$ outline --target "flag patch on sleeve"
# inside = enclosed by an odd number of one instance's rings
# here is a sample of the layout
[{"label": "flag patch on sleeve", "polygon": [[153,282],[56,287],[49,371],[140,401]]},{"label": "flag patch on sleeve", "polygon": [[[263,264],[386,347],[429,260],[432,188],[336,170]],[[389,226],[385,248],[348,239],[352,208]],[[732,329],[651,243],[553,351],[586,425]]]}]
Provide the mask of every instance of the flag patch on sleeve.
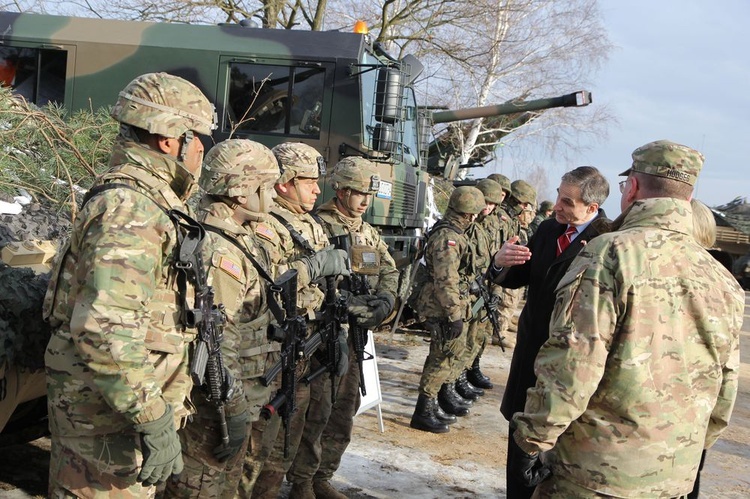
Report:
[{"label": "flag patch on sleeve", "polygon": [[273,240],[275,236],[275,232],[271,228],[261,223],[256,226],[255,230],[255,234],[268,240]]},{"label": "flag patch on sleeve", "polygon": [[219,268],[231,276],[235,279],[239,281],[241,277],[242,273],[242,269],[240,265],[232,260],[222,255],[219,262]]},{"label": "flag patch on sleeve", "polygon": [[456,246],[456,242],[453,240],[448,240],[447,243],[448,246],[452,246],[450,247]]}]

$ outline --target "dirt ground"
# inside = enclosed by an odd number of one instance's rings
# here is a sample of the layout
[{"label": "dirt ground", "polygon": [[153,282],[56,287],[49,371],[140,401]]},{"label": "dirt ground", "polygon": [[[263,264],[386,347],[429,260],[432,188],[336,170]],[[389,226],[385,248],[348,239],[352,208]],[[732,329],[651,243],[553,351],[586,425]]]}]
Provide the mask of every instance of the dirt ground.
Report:
[{"label": "dirt ground", "polygon": [[[468,416],[460,419],[447,434],[436,435],[411,429],[409,423],[415,401],[420,372],[429,345],[420,334],[376,333],[376,347],[382,399],[381,408],[384,430],[380,432],[376,406],[357,416],[353,440],[333,483],[351,498],[446,498],[505,497],[505,455],[507,443],[507,424],[498,411],[512,352],[502,353],[499,347],[491,347],[482,359],[483,369],[497,385],[475,404]],[[736,499],[750,497],[750,408],[750,320],[746,319],[742,335],[742,371],[739,395],[730,426],[719,441],[709,452],[702,478],[701,497]],[[0,449],[0,498],[45,497],[50,442],[43,438],[31,443]],[[287,497],[289,487],[285,485],[281,497]]]}]

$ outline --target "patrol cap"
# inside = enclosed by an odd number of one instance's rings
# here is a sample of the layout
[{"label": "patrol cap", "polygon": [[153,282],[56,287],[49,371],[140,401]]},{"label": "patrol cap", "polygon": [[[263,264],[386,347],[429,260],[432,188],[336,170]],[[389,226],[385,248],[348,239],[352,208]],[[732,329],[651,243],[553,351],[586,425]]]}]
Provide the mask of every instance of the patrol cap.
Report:
[{"label": "patrol cap", "polygon": [[459,213],[470,214],[479,214],[486,206],[484,195],[478,188],[471,186],[458,186],[451,194],[449,200],[448,207]]},{"label": "patrol cap", "polygon": [[274,146],[272,150],[278,161],[282,172],[276,184],[283,184],[297,177],[316,179],[326,174],[324,158],[316,149],[309,145],[299,142],[287,142]]},{"label": "patrol cap", "polygon": [[626,176],[633,172],[638,172],[672,179],[694,186],[705,159],[701,153],[689,147],[666,140],[659,140],[644,145],[636,149],[632,154],[633,163],[631,167],[619,175]]},{"label": "patrol cap", "polygon": [[359,192],[373,194],[378,192],[380,187],[380,179],[375,164],[365,158],[354,156],[350,156],[342,159],[335,165],[330,178],[330,184],[335,190],[346,189],[352,189]]},{"label": "patrol cap", "polygon": [[482,179],[477,182],[476,186],[483,194],[485,198],[485,201],[489,203],[500,204],[504,197],[503,189],[499,183],[493,180],[486,178],[487,179]]}]

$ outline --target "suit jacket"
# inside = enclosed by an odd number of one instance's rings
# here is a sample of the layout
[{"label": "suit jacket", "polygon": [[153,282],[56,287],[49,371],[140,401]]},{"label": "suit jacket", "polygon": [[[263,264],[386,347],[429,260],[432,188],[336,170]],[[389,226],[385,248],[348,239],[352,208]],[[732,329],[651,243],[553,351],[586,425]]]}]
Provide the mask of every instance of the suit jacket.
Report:
[{"label": "suit jacket", "polygon": [[[592,222],[572,242],[560,256],[556,256],[556,239],[565,232],[567,225],[561,224],[552,218],[542,222],[528,243],[532,256],[525,264],[512,267],[496,276],[494,282],[508,288],[518,288],[528,285],[527,300],[519,319],[516,345],[514,350],[508,379],[501,406],[501,412],[509,422],[512,418],[513,414],[524,410],[527,389],[535,385],[534,363],[538,352],[549,336],[549,324],[555,301],[555,289],[584,244],[600,233]],[[600,209],[595,220],[605,218],[604,212]]]}]

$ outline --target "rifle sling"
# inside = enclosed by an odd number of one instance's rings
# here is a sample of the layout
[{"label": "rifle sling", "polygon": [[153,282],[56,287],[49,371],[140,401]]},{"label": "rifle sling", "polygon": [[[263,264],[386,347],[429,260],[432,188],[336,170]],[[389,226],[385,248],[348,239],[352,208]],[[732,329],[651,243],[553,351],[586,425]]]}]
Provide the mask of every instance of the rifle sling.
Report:
[{"label": "rifle sling", "polygon": [[310,243],[310,242],[305,239],[303,235],[292,226],[284,217],[277,213],[271,212],[270,214],[280,222],[289,232],[294,241],[302,247],[306,251],[310,253],[315,253],[316,251]]},{"label": "rifle sling", "polygon": [[241,349],[238,353],[239,356],[245,358],[252,357],[263,354],[273,352],[277,352],[281,350],[281,344],[275,341],[260,346],[242,350]]},{"label": "rifle sling", "polygon": [[204,224],[204,228],[219,235],[237,247],[250,261],[253,265],[260,276],[272,285],[274,280],[249,251],[244,247],[235,239],[229,236],[217,227],[209,224]]}]

